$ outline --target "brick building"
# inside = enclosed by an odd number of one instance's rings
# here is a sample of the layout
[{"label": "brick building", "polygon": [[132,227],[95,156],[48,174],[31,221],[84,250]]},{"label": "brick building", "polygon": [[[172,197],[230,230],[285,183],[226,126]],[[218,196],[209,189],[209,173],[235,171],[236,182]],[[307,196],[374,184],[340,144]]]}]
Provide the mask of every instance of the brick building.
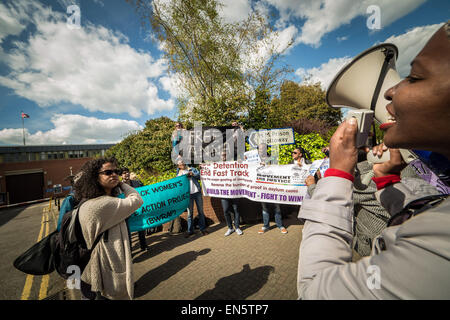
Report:
[{"label": "brick building", "polygon": [[[34,200],[49,198],[54,196],[54,186],[60,185],[61,193],[55,194],[59,197],[63,197],[70,192],[70,183],[64,179],[71,174],[76,174],[84,163],[96,156],[102,156],[114,144],[99,144],[97,145],[52,145],[30,146],[0,146],[0,206]],[[260,203],[241,198],[239,208],[243,220],[248,223],[262,222]],[[225,222],[222,207],[219,198],[207,197],[203,197],[205,217],[212,223]],[[282,205],[282,214],[286,213],[292,209]],[[180,216],[187,220],[187,211]],[[194,215],[197,216],[197,210],[195,205]],[[163,228],[168,229],[168,223]]]},{"label": "brick building", "polygon": [[96,156],[103,156],[106,150],[113,146],[113,144],[99,144],[95,145],[51,145],[29,146],[0,146],[0,205],[11,204],[40,199],[48,198],[54,195],[54,186],[60,186],[58,196],[63,197],[70,191],[70,185],[69,181],[64,181],[66,177],[72,174],[76,174],[84,163]]}]

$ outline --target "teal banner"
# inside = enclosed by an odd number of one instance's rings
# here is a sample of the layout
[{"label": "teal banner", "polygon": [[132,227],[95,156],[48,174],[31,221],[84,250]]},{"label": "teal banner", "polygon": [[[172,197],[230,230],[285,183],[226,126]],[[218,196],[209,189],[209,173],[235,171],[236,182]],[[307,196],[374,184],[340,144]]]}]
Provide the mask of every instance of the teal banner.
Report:
[{"label": "teal banner", "polygon": [[190,197],[190,192],[189,181],[186,174],[169,180],[154,184],[137,188],[136,189],[140,194],[144,202],[142,206],[134,213],[130,217],[128,221],[130,232],[140,231],[159,226],[174,219],[183,213],[188,208]]}]

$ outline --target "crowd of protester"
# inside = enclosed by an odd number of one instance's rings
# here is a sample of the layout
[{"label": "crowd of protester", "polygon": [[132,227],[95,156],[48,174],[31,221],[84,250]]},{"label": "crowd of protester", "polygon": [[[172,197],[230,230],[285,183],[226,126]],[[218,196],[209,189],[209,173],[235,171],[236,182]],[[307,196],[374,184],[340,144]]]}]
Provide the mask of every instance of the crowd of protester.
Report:
[{"label": "crowd of protester", "polygon": [[[418,176],[411,166],[405,164],[396,148],[419,149],[440,153],[450,159],[450,110],[450,55],[449,22],[437,31],[414,60],[410,76],[385,92],[385,98],[390,101],[387,111],[396,118],[396,124],[386,131],[383,145],[373,147],[373,154],[390,153],[390,161],[371,165],[355,147],[356,123],[351,120],[342,122],[331,139],[330,146],[321,150],[329,160],[329,168],[322,177],[319,171],[306,179],[308,197],[302,203],[298,217],[304,221],[298,268],[298,293],[300,299],[373,299],[450,298],[450,280],[448,276],[450,253],[450,201],[434,187]],[[70,177],[74,191],[63,201],[59,222],[64,214],[76,206],[80,206],[79,217],[84,237],[89,248],[100,235],[103,239],[94,249],[90,260],[82,275],[81,290],[84,299],[132,299],[134,292],[131,239],[127,220],[144,202],[135,189],[144,185],[136,178],[131,178],[128,168],[119,169],[115,159],[99,158],[87,162],[75,177]],[[202,235],[208,234],[204,211],[199,171],[179,158],[176,163],[177,176],[187,175],[190,186],[186,239],[194,234],[194,201],[197,207],[199,228]],[[241,236],[239,202],[234,199],[220,199],[228,229],[225,236],[235,233]],[[282,234],[289,232],[283,225],[280,204],[261,203],[263,225],[258,233],[263,234],[269,230],[269,207],[273,207],[275,222]],[[302,167],[311,164],[300,147],[292,151],[292,164]],[[374,288],[368,284],[368,270],[375,265],[381,276],[381,282]],[[183,125],[178,121],[172,137],[172,145],[177,154],[182,135]],[[267,145],[263,143],[257,146],[261,165],[270,165],[272,159],[267,153]],[[141,230],[138,234],[141,250],[147,250],[146,232]],[[356,262],[352,262],[353,250],[363,257]],[[236,121],[232,127],[243,130]],[[222,155],[222,161],[227,160],[225,151]],[[117,197],[122,192],[125,198]]]}]

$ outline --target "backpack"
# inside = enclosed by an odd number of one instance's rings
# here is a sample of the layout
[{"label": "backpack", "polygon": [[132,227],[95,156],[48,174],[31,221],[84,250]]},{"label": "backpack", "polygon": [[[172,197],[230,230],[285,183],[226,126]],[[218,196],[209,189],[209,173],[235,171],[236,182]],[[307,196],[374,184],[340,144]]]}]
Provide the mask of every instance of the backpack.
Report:
[{"label": "backpack", "polygon": [[99,235],[94,242],[91,249],[87,249],[87,245],[82,233],[82,229],[79,220],[79,210],[81,206],[85,201],[82,201],[76,208],[64,215],[62,220],[60,230],[57,234],[55,242],[54,255],[54,265],[57,272],[65,279],[72,275],[72,273],[66,273],[69,266],[74,265],[78,266],[80,270],[80,274],[83,272],[90,259],[92,252],[103,236],[105,242],[108,242],[108,230]]},{"label": "backpack", "polygon": [[84,270],[90,259],[92,251],[103,236],[105,242],[108,242],[108,230],[98,236],[93,244],[91,249],[88,249],[82,233],[82,231],[78,216],[79,210],[83,201],[74,209],[64,214],[59,232],[56,230],[31,247],[16,259],[13,264],[15,268],[25,273],[35,275],[43,275],[51,273],[55,270],[66,280],[73,273],[67,273],[68,267],[72,265],[78,266],[81,274]]}]

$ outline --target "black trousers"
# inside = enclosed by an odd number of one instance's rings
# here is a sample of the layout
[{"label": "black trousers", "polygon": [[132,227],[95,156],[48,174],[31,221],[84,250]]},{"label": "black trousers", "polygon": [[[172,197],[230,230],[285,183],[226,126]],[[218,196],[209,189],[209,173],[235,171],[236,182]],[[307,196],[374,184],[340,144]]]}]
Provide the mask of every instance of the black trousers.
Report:
[{"label": "black trousers", "polygon": [[144,250],[147,248],[146,237],[146,232],[144,229],[143,231],[139,231],[138,234],[140,246],[141,249]]},{"label": "black trousers", "polygon": [[[138,234],[140,246],[141,249],[144,250],[147,248],[146,237],[146,232],[144,229],[143,231],[139,231]],[[127,217],[126,222],[129,238],[130,246],[131,249],[132,245],[131,234],[128,223],[128,219]]]}]

